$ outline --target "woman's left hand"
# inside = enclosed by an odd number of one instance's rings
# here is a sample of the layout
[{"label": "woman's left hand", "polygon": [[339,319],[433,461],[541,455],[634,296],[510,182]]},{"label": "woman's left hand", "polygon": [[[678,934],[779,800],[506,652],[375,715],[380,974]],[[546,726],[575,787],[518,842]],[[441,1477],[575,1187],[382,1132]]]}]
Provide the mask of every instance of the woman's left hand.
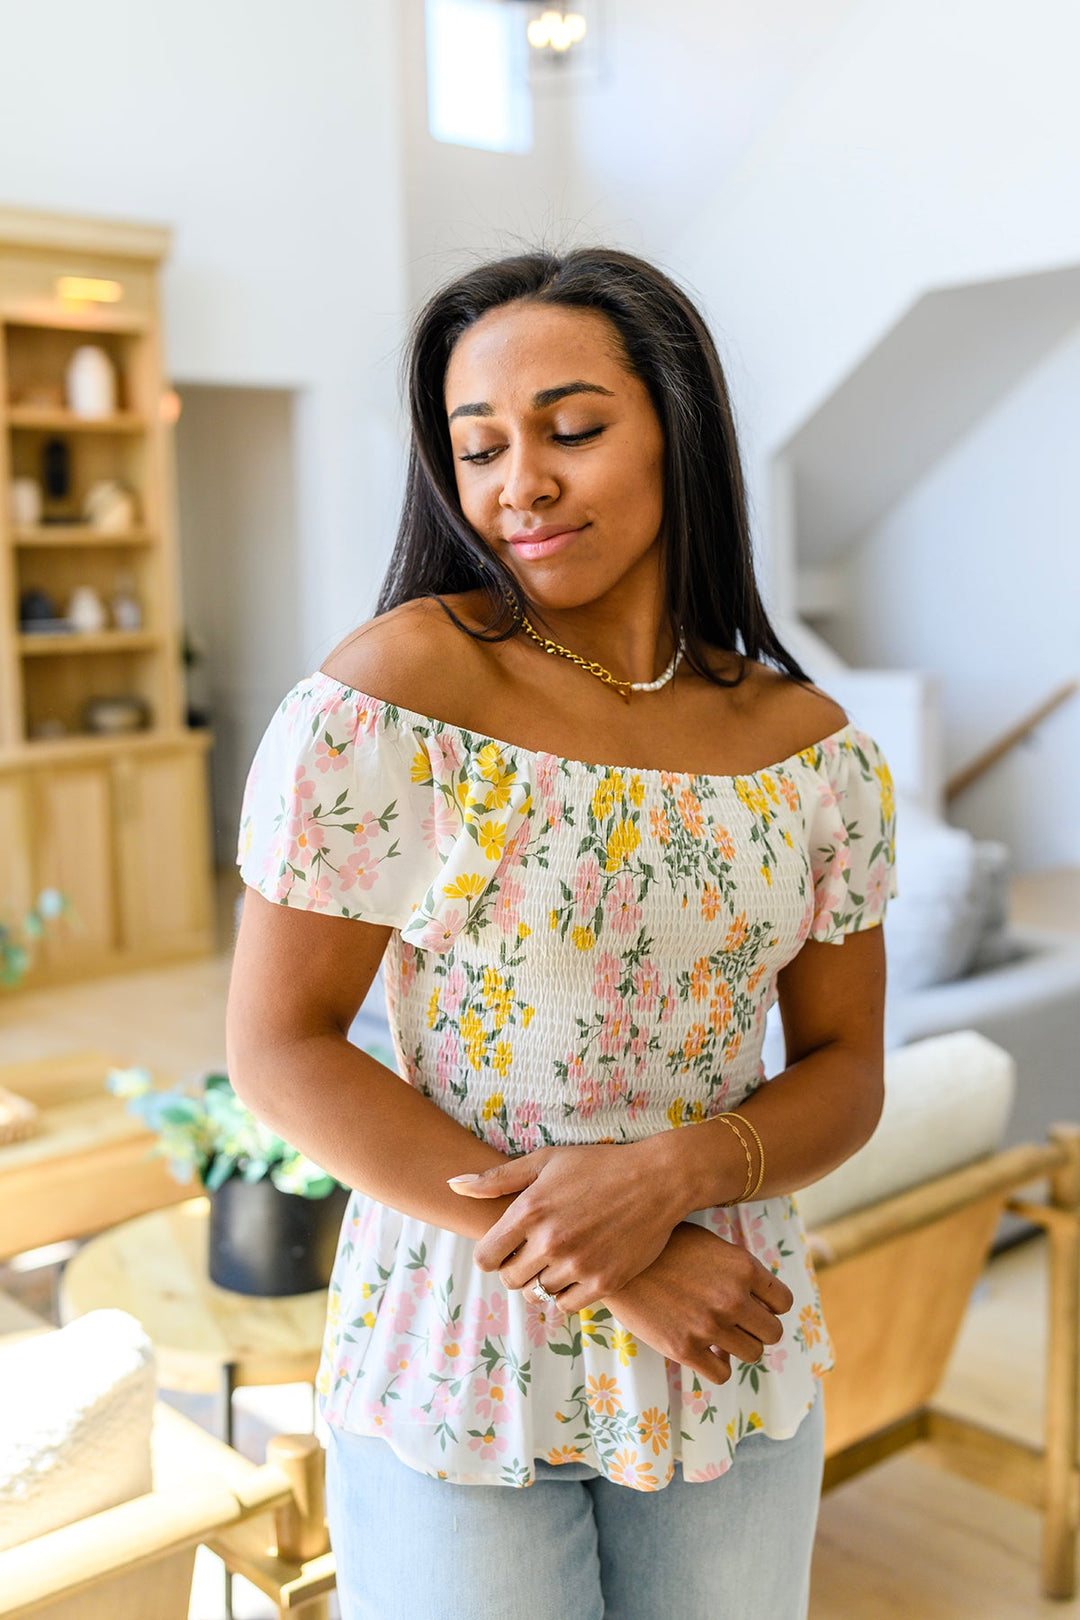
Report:
[{"label": "woman's left hand", "polygon": [[586,1308],[621,1288],[659,1257],[675,1228],[688,1212],[668,1169],[646,1139],[635,1143],[545,1147],[497,1166],[472,1179],[450,1181],[454,1191],[469,1197],[495,1197],[517,1194],[514,1203],[476,1245],[475,1262],[484,1271],[498,1271],[505,1286],[521,1290],[539,1276],[565,1314]]}]

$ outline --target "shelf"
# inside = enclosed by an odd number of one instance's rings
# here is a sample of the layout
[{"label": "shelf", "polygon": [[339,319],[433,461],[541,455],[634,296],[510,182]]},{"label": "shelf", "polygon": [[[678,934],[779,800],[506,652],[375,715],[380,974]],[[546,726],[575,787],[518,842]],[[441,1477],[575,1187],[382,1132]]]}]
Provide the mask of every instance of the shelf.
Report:
[{"label": "shelf", "polygon": [[147,419],[139,413],[123,412],[104,418],[87,418],[78,416],[68,410],[15,405],[8,408],[7,415],[10,427],[15,430],[86,433],[126,434],[143,433],[147,428]]},{"label": "shelf", "polygon": [[139,529],[111,532],[84,525],[57,525],[38,528],[16,529],[11,533],[14,545],[25,547],[50,547],[77,546],[100,547],[127,545],[135,546],[153,544],[157,537],[151,530]]},{"label": "shelf", "polygon": [[51,301],[43,300],[23,303],[0,312],[0,322],[11,327],[93,333],[97,335],[122,337],[142,334],[150,330],[150,322],[147,316],[133,312],[125,313],[114,305],[83,308],[67,307]]},{"label": "shelf", "polygon": [[164,638],[157,632],[146,630],[133,631],[108,630],[95,633],[65,632],[58,633],[18,634],[17,641],[20,653],[24,656],[92,653],[141,650],[164,647]]},{"label": "shelf", "polygon": [[184,745],[208,751],[214,744],[214,733],[208,728],[178,727],[152,727],[133,732],[117,734],[72,733],[59,738],[28,739],[11,747],[0,748],[0,770],[20,767],[29,763],[44,765],[57,764],[110,756],[122,751],[136,750],[149,752]]}]

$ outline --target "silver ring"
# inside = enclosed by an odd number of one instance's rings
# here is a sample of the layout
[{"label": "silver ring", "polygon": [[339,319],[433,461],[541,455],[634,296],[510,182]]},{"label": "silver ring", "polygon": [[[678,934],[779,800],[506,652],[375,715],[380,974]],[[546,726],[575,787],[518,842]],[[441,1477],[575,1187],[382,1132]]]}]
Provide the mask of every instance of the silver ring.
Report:
[{"label": "silver ring", "polygon": [[553,1305],[557,1303],[556,1299],[544,1286],[539,1277],[537,1277],[532,1286],[532,1292],[536,1300],[540,1303]]}]

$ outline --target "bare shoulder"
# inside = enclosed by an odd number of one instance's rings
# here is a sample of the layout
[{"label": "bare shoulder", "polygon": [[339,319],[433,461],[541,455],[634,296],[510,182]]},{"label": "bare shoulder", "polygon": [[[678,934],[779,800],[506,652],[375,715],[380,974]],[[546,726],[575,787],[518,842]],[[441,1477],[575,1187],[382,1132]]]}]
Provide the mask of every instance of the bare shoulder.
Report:
[{"label": "bare shoulder", "polygon": [[813,683],[801,683],[774,667],[747,660],[747,698],[760,717],[761,726],[777,739],[778,757],[787,757],[843,729],[849,722],[849,717],[841,705]]},{"label": "bare shoulder", "polygon": [[445,602],[465,623],[478,628],[483,622],[480,606],[470,595],[450,596],[441,599],[430,597],[406,602],[356,628],[330,653],[321,666],[321,673],[370,697],[423,714],[446,717],[461,709],[478,682],[483,680],[489,668],[489,646],[473,639],[454,623],[441,602]]}]

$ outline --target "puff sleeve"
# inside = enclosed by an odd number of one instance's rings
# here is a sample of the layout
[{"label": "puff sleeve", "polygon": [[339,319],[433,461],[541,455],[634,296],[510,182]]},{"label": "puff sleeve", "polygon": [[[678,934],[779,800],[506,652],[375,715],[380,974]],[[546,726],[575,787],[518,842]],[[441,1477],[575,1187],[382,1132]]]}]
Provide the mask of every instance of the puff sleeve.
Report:
[{"label": "puff sleeve", "polygon": [[889,900],[898,894],[895,860],[895,798],[889,766],[874,739],[850,726],[809,751],[815,771],[816,797],[810,823],[809,855],[814,887],[813,914],[808,937],[819,942],[840,944],[847,934],[881,924]]},{"label": "puff sleeve", "polygon": [[275,712],[258,746],[247,777],[240,818],[237,859],[243,881],[274,902],[396,928],[410,944],[440,953],[448,951],[459,933],[487,926],[507,872],[523,859],[532,802],[530,782],[496,743],[482,741],[343,686],[320,671],[295,686]]}]

